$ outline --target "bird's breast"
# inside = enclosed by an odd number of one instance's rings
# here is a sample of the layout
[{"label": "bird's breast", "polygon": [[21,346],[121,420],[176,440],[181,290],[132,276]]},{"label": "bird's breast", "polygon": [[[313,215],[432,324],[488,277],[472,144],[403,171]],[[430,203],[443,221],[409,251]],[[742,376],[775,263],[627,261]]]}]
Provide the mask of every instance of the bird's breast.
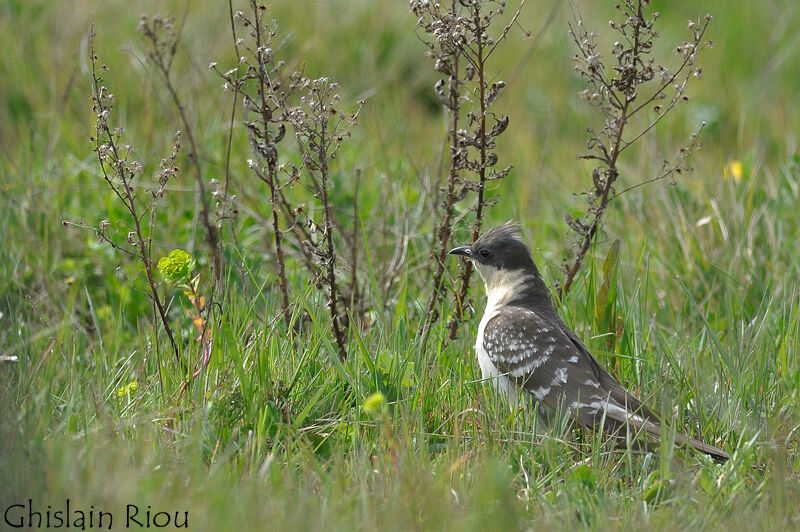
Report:
[{"label": "bird's breast", "polygon": [[494,309],[487,308],[487,313],[486,311],[479,325],[475,347],[476,357],[482,374],[482,378],[495,380],[500,374],[498,369],[496,368],[484,346],[484,331],[489,320],[493,317],[496,312]]},{"label": "bird's breast", "polygon": [[480,323],[475,346],[476,356],[481,371],[482,379],[491,383],[491,385],[507,398],[510,404],[516,404],[517,398],[517,391],[514,382],[496,368],[484,346],[483,337],[486,324],[496,313],[493,311],[490,313],[486,313]]}]

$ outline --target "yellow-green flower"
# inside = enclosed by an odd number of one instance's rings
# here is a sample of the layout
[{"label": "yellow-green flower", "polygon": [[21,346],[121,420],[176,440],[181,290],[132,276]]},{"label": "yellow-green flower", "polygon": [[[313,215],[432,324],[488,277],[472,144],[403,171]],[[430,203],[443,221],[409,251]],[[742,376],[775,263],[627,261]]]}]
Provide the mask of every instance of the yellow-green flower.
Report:
[{"label": "yellow-green flower", "polygon": [[362,406],[362,410],[366,413],[374,417],[379,416],[383,411],[386,405],[386,398],[382,392],[376,392],[369,395],[365,400]]},{"label": "yellow-green flower", "polygon": [[133,381],[128,384],[118,388],[117,393],[120,398],[131,395],[133,393],[138,389],[138,381]]},{"label": "yellow-green flower", "polygon": [[743,176],[743,163],[739,160],[733,160],[726,165],[723,172],[725,179],[732,179],[736,181],[740,181]]},{"label": "yellow-green flower", "polygon": [[184,280],[188,280],[192,271],[195,267],[196,261],[190,254],[180,249],[175,249],[166,256],[161,258],[158,262],[158,268],[163,278],[168,282],[174,282]]}]

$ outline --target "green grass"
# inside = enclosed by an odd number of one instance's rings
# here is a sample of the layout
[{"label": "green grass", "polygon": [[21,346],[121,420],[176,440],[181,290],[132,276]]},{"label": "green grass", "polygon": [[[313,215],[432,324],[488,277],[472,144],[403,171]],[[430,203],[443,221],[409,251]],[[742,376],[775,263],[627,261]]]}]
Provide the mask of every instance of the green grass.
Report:
[{"label": "green grass", "polygon": [[[139,13],[163,9],[162,3],[9,1],[0,3],[0,233],[0,355],[19,356],[19,362],[0,362],[0,512],[17,502],[99,508],[113,513],[115,528],[124,526],[125,505],[189,513],[190,530],[365,529],[776,529],[800,527],[798,432],[800,428],[800,270],[798,258],[800,179],[797,55],[800,9],[790,0],[752,3],[660,1],[662,58],[700,8],[715,15],[709,34],[716,44],[701,60],[705,74],[690,91],[691,99],[622,162],[625,184],[648,178],[703,119],[708,123],[689,175],[634,190],[611,204],[603,236],[561,309],[566,320],[617,378],[664,414],[671,427],[726,447],[733,459],[722,465],[665,443],[648,453],[614,448],[590,433],[552,427],[537,435],[529,415],[511,410],[481,381],[471,346],[483,303],[482,286],[472,286],[475,315],[451,343],[439,319],[425,350],[417,337],[428,295],[431,195],[437,184],[445,122],[431,89],[437,79],[403,2],[275,3],[271,10],[288,42],[281,51],[289,64],[341,82],[344,106],[366,98],[359,125],[336,159],[333,197],[336,208],[349,215],[356,168],[362,172],[359,196],[365,287],[371,311],[362,327],[349,330],[348,359],[339,363],[323,298],[293,263],[290,274],[296,329],[274,318],[279,299],[271,249],[266,188],[246,170],[249,147],[242,127],[234,128],[231,185],[242,206],[233,227],[224,230],[227,277],[211,365],[178,401],[182,379],[162,330],[156,336],[142,268],[61,220],[125,219],[101,180],[88,138],[92,128],[86,42],[90,17],[94,15],[100,59],[112,68],[104,77],[116,96],[115,119],[152,177],[180,125],[158,78],[144,63],[136,27]],[[501,164],[516,165],[509,179],[492,184],[491,223],[520,217],[545,278],[554,283],[573,238],[562,218],[581,209],[590,166],[576,159],[594,114],[576,97],[582,83],[572,70],[565,5],[538,48],[496,105],[512,122],[497,146]],[[218,2],[192,2],[175,70],[197,134],[201,160],[208,178],[223,176],[231,99],[207,63],[233,64],[226,5]],[[188,174],[169,192],[155,234],[156,257],[178,246],[196,253],[201,274],[209,274]],[[170,316],[189,361],[200,357],[183,295],[174,292]],[[514,33],[495,58],[497,77],[507,81],[531,43]],[[621,239],[620,255],[610,288],[603,292],[604,262],[614,239]],[[549,5],[529,4],[520,25],[535,32],[544,21]],[[584,16],[600,33],[606,31],[611,10],[596,2]],[[405,259],[393,278],[385,275],[397,246],[407,236]],[[386,397],[385,409],[373,415],[361,407],[376,390]],[[742,161],[741,180],[723,176],[731,161]],[[456,240],[470,236],[466,219],[457,226]],[[455,260],[445,282],[456,283]],[[440,311],[450,316],[451,300]]]}]

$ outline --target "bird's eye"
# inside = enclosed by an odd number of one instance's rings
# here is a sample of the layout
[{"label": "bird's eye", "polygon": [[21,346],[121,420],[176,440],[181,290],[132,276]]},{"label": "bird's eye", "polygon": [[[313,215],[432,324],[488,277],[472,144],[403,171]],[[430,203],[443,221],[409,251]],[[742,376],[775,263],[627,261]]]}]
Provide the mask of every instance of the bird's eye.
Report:
[{"label": "bird's eye", "polygon": [[491,254],[488,249],[484,249],[480,250],[479,254],[482,258],[487,259],[491,256]]}]

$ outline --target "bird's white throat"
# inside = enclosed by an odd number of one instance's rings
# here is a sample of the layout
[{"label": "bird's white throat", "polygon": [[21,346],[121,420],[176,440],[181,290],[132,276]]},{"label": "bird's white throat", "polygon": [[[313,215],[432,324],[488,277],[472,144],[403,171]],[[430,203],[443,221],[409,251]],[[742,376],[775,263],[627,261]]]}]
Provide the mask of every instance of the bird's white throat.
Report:
[{"label": "bird's white throat", "polygon": [[484,320],[506,302],[510,296],[519,291],[526,280],[526,276],[523,270],[518,270],[512,271],[505,269],[500,269],[485,265],[475,263],[476,268],[484,281],[487,297],[487,302],[484,316]]}]

